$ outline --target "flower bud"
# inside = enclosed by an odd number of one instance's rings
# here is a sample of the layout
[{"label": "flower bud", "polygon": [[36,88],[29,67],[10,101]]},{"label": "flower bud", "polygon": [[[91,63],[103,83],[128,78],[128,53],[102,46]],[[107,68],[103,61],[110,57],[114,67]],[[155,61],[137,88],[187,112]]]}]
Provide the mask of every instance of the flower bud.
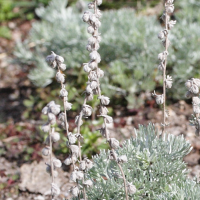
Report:
[{"label": "flower bud", "polygon": [[85,180],[87,181],[84,181],[83,185],[88,186],[86,187],[91,187],[93,184],[94,183],[90,180]]},{"label": "flower bud", "polygon": [[86,163],[86,169],[89,170],[93,167],[93,162],[86,158],[84,159]]},{"label": "flower bud", "polygon": [[81,171],[76,171],[76,176],[78,180],[83,180],[84,176],[84,173]]},{"label": "flower bud", "polygon": [[84,22],[88,22],[90,17],[90,12],[86,11],[86,13],[85,11],[82,18]]},{"label": "flower bud", "polygon": [[98,86],[98,85],[97,81],[92,81],[90,84],[90,86],[92,90],[97,88]]},{"label": "flower bud", "polygon": [[42,155],[44,156],[48,156],[50,153],[50,147],[47,146],[43,148],[42,151]]},{"label": "flower bud", "polygon": [[97,64],[96,60],[94,61],[90,61],[89,66],[90,69],[93,70],[97,68]]},{"label": "flower bud", "polygon": [[60,113],[60,105],[55,105],[57,104],[50,106],[49,108],[52,114],[57,115]]},{"label": "flower bud", "polygon": [[82,109],[83,115],[87,117],[87,116],[91,116],[92,112],[92,107],[88,105],[84,105]]},{"label": "flower bud", "polygon": [[84,64],[83,68],[86,73],[88,73],[92,70],[91,69],[88,64],[89,63],[84,63]]},{"label": "flower bud", "polygon": [[107,114],[109,111],[108,110],[105,106],[101,106],[100,109],[100,114],[103,115],[107,115]]},{"label": "flower bud", "polygon": [[53,162],[53,166],[56,168],[60,168],[62,165],[61,161],[58,159],[54,159]]},{"label": "flower bud", "polygon": [[98,79],[97,76],[96,72],[95,71],[91,71],[88,77],[89,80],[92,81],[96,81]]},{"label": "flower bud", "polygon": [[118,157],[118,160],[117,158],[118,163],[124,163],[128,162],[127,157],[126,155],[121,155],[123,156]]},{"label": "flower bud", "polygon": [[192,78],[193,83],[199,87],[200,87],[200,79],[194,78]]},{"label": "flower bud", "polygon": [[54,124],[56,121],[56,116],[52,113],[48,113],[48,119],[51,124]]},{"label": "flower bud", "polygon": [[86,46],[86,50],[90,52],[93,50],[91,45],[89,44]]},{"label": "flower bud", "polygon": [[65,159],[64,162],[65,165],[69,165],[72,164],[72,160],[71,157],[69,157]]},{"label": "flower bud", "polygon": [[47,63],[52,64],[55,60],[56,54],[52,51],[51,50],[51,55],[48,55],[46,58],[46,62],[49,62]]},{"label": "flower bud", "polygon": [[79,151],[79,147],[76,145],[69,145],[69,147],[72,153],[73,154],[77,157],[78,157]]},{"label": "flower bud", "polygon": [[96,60],[98,56],[98,52],[96,51],[92,51],[89,56],[90,56],[91,61],[92,60]]},{"label": "flower bud", "polygon": [[73,171],[70,176],[70,181],[72,182],[76,182],[77,177],[76,172],[77,171]]},{"label": "flower bud", "polygon": [[91,26],[90,25],[87,29],[87,30],[89,34],[93,34],[94,32],[94,28]]},{"label": "flower bud", "polygon": [[75,144],[77,140],[76,136],[74,135],[76,134],[74,134],[70,132],[69,131],[68,136],[69,144]]},{"label": "flower bud", "polygon": [[111,116],[105,115],[99,115],[105,118],[106,119],[106,123],[109,123],[107,124],[112,123],[113,123],[113,118]]},{"label": "flower bud", "polygon": [[97,13],[96,14],[98,18],[101,18],[102,16],[102,14],[100,10],[98,9],[97,8]]},{"label": "flower bud", "polygon": [[65,79],[64,74],[63,74],[59,72],[57,72],[56,77],[57,82],[62,83],[64,83]]},{"label": "flower bud", "polygon": [[71,187],[70,191],[71,193],[74,197],[78,197],[78,196],[80,192],[78,187],[76,186],[72,187]]},{"label": "flower bud", "polygon": [[57,132],[53,132],[51,135],[52,141],[55,142],[59,141],[60,139],[60,134]]},{"label": "flower bud", "polygon": [[92,101],[93,99],[93,94],[92,93],[88,95],[87,96],[87,101]]},{"label": "flower bud", "polygon": [[176,20],[172,20],[168,22],[168,29],[171,30],[174,26],[176,24]]},{"label": "flower bud", "polygon": [[49,133],[50,128],[50,124],[48,123],[45,124],[41,126],[43,127],[41,127],[42,131],[47,133],[48,131]]},{"label": "flower bud", "polygon": [[56,62],[60,64],[64,62],[64,58],[61,56],[57,55],[55,58],[55,60],[58,61]]},{"label": "flower bud", "polygon": [[99,129],[102,136],[106,138],[106,130],[107,132],[107,137],[109,138],[110,133],[109,132],[107,129],[103,128]]},{"label": "flower bud", "polygon": [[61,71],[65,71],[66,69],[66,65],[65,64],[61,64],[59,67]]},{"label": "flower bud", "polygon": [[88,9],[94,9],[94,3],[89,3],[88,5]]},{"label": "flower bud", "polygon": [[47,105],[47,107],[49,107],[53,105],[55,105],[55,101],[50,101]]},{"label": "flower bud", "polygon": [[137,190],[135,186],[131,183],[128,183],[127,185],[128,193],[132,195],[133,194],[135,194]]},{"label": "flower bud", "polygon": [[97,75],[100,79],[101,78],[104,76],[104,71],[98,68],[97,71]]},{"label": "flower bud", "polygon": [[192,84],[189,90],[190,92],[194,94],[198,94],[199,93],[199,89],[197,85],[193,84]]},{"label": "flower bud", "polygon": [[48,111],[49,108],[46,106],[42,109],[42,113],[46,115],[47,115]]},{"label": "flower bud", "polygon": [[165,80],[166,86],[166,88],[171,88],[172,86],[173,81],[171,76],[167,75],[166,82]]},{"label": "flower bud", "polygon": [[91,14],[90,17],[91,24],[92,23],[94,23],[97,19],[95,14]]},{"label": "flower bud", "polygon": [[80,161],[79,165],[79,169],[83,171],[86,169],[86,164],[85,160],[81,160],[83,161]]},{"label": "flower bud", "polygon": [[64,88],[63,87],[60,91],[60,95],[59,96],[63,98],[63,97],[67,97],[68,95],[68,93],[66,89]]},{"label": "flower bud", "polygon": [[109,141],[111,148],[116,149],[119,147],[119,141],[118,140],[114,138],[110,138]]},{"label": "flower bud", "polygon": [[168,14],[172,14],[174,11],[174,5],[172,3],[171,5],[167,5],[166,7],[166,11]]},{"label": "flower bud", "polygon": [[102,0],[96,0],[98,6],[100,6],[102,4]]},{"label": "flower bud", "polygon": [[86,93],[89,94],[93,93],[92,90],[92,89],[89,84],[88,86],[87,84],[86,89]]},{"label": "flower bud", "polygon": [[107,97],[103,95],[102,95],[99,97],[97,98],[100,99],[102,105],[107,105],[111,102],[110,101],[109,97]]},{"label": "flower bud", "polygon": [[97,39],[96,38],[92,36],[92,38],[91,36],[88,40],[88,44],[90,45],[94,45],[96,43]]},{"label": "flower bud", "polygon": [[63,112],[61,112],[58,117],[58,118],[61,122],[65,122],[65,113]]},{"label": "flower bud", "polygon": [[52,183],[51,186],[51,194],[54,196],[58,196],[60,194],[60,190],[58,186],[54,183]]},{"label": "flower bud", "polygon": [[161,95],[157,95],[156,98],[156,102],[159,106],[159,104],[163,104],[164,102],[164,95],[163,94]]},{"label": "flower bud", "polygon": [[95,51],[99,50],[100,46],[98,42],[97,41],[94,45],[94,49]]},{"label": "flower bud", "polygon": [[72,105],[74,105],[68,102],[65,102],[65,109],[68,111],[72,109]]},{"label": "flower bud", "polygon": [[165,67],[163,63],[161,62],[158,66],[158,70],[163,71]]}]

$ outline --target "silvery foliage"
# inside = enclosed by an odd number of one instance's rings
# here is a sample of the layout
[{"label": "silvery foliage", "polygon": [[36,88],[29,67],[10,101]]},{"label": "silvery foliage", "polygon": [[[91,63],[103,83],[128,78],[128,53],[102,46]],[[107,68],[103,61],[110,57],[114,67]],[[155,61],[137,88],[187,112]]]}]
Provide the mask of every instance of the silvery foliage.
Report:
[{"label": "silvery foliage", "polygon": [[[140,125],[139,130],[135,130],[136,138],[132,138],[124,142],[123,147],[118,149],[116,152],[118,156],[123,155],[127,155],[128,161],[122,165],[123,170],[126,176],[127,181],[135,186],[136,190],[135,194],[129,194],[130,199],[136,199],[169,200],[171,196],[173,200],[188,199],[188,197],[192,200],[198,199],[200,194],[200,188],[195,181],[188,179],[186,165],[183,161],[183,157],[189,153],[192,149],[192,148],[189,142],[185,140],[183,136],[164,135],[163,139],[157,137],[158,133],[154,126],[151,124],[146,127]],[[125,198],[123,188],[123,181],[120,176],[120,172],[115,161],[108,159],[110,153],[103,150],[100,154],[93,157],[94,167],[86,173],[86,178],[93,180],[93,186],[87,189],[88,199],[115,199],[124,200]],[[77,200],[75,197],[73,200]]]},{"label": "silvery foliage", "polygon": [[[155,52],[161,52],[162,46],[158,45],[156,36],[159,32],[161,27],[155,16],[136,16],[132,9],[119,9],[121,10],[104,11],[101,21],[103,22],[100,31],[102,34],[103,38],[99,52],[103,62],[110,66],[103,81],[102,88],[106,94],[109,89],[109,93],[119,93],[124,95],[130,105],[138,103],[133,100],[134,94],[143,90],[154,91],[155,85],[154,78],[158,71],[151,72],[155,65]],[[87,53],[85,50],[85,45],[88,35],[85,30],[85,24],[81,21],[82,14],[78,13],[76,9],[71,7],[66,8],[66,0],[53,0],[49,6],[36,9],[36,13],[42,20],[34,23],[29,37],[24,43],[18,43],[15,53],[18,60],[23,64],[30,65],[34,64],[35,68],[30,71],[29,76],[30,80],[36,85],[41,87],[50,84],[54,75],[53,70],[46,65],[42,55],[47,54],[45,51],[53,50],[59,54],[65,55],[65,57],[68,61],[67,69],[72,68],[79,70],[83,62],[87,62]],[[177,20],[176,29],[172,29],[170,36],[171,45],[168,66],[173,76],[175,88],[179,88],[176,92],[170,91],[174,98],[181,99],[185,91],[182,86],[186,79],[186,74],[192,77],[199,72],[198,62],[200,55],[199,43],[198,41],[200,29],[199,23],[200,19],[199,11],[200,5],[198,0],[184,0],[175,2],[177,9],[176,15]],[[38,47],[30,50],[29,44],[37,44]]]}]

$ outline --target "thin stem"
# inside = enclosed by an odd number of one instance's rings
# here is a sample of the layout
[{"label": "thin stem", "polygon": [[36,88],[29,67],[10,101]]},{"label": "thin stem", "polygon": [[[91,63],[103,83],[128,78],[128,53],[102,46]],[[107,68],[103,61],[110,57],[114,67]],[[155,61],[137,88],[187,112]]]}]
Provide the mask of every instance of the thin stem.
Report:
[{"label": "thin stem", "polygon": [[[166,120],[166,74],[167,60],[167,56],[166,54],[166,58],[164,62],[163,77],[163,123],[162,136],[163,136],[165,132]],[[168,17],[169,17],[166,11],[166,8],[165,11],[165,30],[167,31],[165,43],[165,52],[167,52],[168,48]]]},{"label": "thin stem", "polygon": [[[51,131],[51,125],[49,125],[50,127],[49,131],[49,135],[50,149],[50,161],[51,169],[52,183],[54,183],[54,176],[53,167],[53,163],[52,148],[52,140],[51,135],[52,137],[52,132],[54,132],[54,128],[53,127]],[[52,200],[54,197],[52,193],[52,195]]]}]

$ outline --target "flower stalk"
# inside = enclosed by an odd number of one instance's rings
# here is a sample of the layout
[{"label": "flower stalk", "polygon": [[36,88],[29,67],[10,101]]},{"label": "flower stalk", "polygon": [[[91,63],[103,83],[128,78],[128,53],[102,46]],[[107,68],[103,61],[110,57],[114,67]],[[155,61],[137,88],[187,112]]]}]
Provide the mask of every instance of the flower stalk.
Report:
[{"label": "flower stalk", "polygon": [[176,23],[176,21],[170,20],[170,16],[173,14],[174,10],[174,3],[173,5],[174,0],[164,0],[164,5],[165,9],[163,14],[161,17],[161,18],[164,22],[165,26],[165,29],[160,32],[159,31],[158,37],[161,41],[165,49],[164,48],[164,52],[158,54],[158,59],[160,62],[159,66],[158,64],[158,68],[161,72],[162,70],[163,84],[163,94],[161,95],[157,95],[154,90],[154,93],[152,94],[156,99],[156,103],[158,104],[162,104],[163,106],[163,119],[161,124],[162,128],[162,136],[165,132],[165,128],[168,124],[169,125],[167,122],[168,115],[169,117],[168,112],[166,108],[166,89],[168,89],[172,87],[172,85],[173,81],[171,76],[167,75],[166,74],[167,64],[167,60],[169,53],[168,54],[168,49],[170,45],[169,36],[169,31]]}]

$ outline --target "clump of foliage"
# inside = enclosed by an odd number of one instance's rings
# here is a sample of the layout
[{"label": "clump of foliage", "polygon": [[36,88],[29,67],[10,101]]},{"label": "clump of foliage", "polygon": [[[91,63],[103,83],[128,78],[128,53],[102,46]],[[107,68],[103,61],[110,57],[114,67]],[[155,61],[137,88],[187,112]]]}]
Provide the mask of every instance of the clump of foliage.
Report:
[{"label": "clump of foliage", "polygon": [[[135,130],[136,137],[125,141],[121,148],[118,148],[117,153],[119,155],[126,155],[128,159],[128,162],[123,164],[122,167],[128,181],[135,185],[136,189],[136,193],[128,197],[136,200],[142,199],[161,200],[165,200],[174,199],[172,200],[189,199],[194,200],[198,199],[200,194],[199,185],[193,180],[187,179],[187,173],[186,164],[182,161],[184,156],[188,154],[192,149],[190,143],[181,136],[167,135],[165,134],[163,138],[159,138],[159,134],[152,124],[151,124],[146,127],[140,125],[139,130]],[[120,172],[115,161],[108,160],[109,152],[103,151],[98,155],[93,157],[94,167],[86,174],[87,178],[93,180],[93,187],[87,190],[88,199],[104,199],[108,200],[113,199],[117,199],[124,200],[125,198],[123,188],[123,181],[120,176]]]},{"label": "clump of foliage", "polygon": [[[130,9],[122,9],[118,10],[105,11],[102,18],[102,26],[100,30],[103,36],[100,52],[102,58],[102,62],[101,66],[106,70],[106,77],[102,85],[105,92],[108,90],[113,94],[117,93],[124,96],[130,105],[134,106],[133,102],[134,94],[146,90],[154,90],[163,80],[159,78],[154,78],[157,74],[157,70],[152,71],[155,67],[156,58],[155,52],[160,52],[162,47],[156,44],[157,39],[156,36],[160,29],[160,25],[155,16],[138,16]],[[53,0],[46,8],[42,7],[36,10],[36,14],[41,18],[41,21],[33,23],[33,27],[30,33],[30,37],[23,43],[19,43],[15,52],[16,56],[22,65],[36,66],[30,70],[29,77],[32,82],[38,87],[45,86],[51,83],[54,76],[53,70],[47,66],[43,58],[51,49],[63,55],[68,62],[67,68],[68,80],[70,80],[70,87],[81,88],[86,79],[86,77],[80,73],[80,67],[82,63],[86,61],[85,42],[87,36],[82,23],[80,13],[73,7],[66,8],[67,1],[58,2]],[[175,87],[180,89],[175,92],[171,91],[169,95],[175,99],[179,99],[184,95],[184,90],[179,86],[183,84],[184,77],[188,74],[195,77],[198,73],[199,59],[199,46],[198,39],[200,28],[198,24],[200,20],[196,13],[188,18],[182,18],[189,15],[193,7],[199,8],[198,2],[190,5],[187,1],[183,1],[176,6],[180,9],[174,14],[178,22],[176,27],[176,31],[172,31],[170,38],[172,45],[170,54],[168,64],[169,73],[173,74]],[[37,46],[30,48],[29,43],[37,45]],[[127,80],[122,83],[122,79]],[[185,57],[186,53],[189,56]],[[112,27],[110,23],[112,20]],[[188,28],[185,29],[186,24]],[[42,71],[44,73],[37,73]]]}]

